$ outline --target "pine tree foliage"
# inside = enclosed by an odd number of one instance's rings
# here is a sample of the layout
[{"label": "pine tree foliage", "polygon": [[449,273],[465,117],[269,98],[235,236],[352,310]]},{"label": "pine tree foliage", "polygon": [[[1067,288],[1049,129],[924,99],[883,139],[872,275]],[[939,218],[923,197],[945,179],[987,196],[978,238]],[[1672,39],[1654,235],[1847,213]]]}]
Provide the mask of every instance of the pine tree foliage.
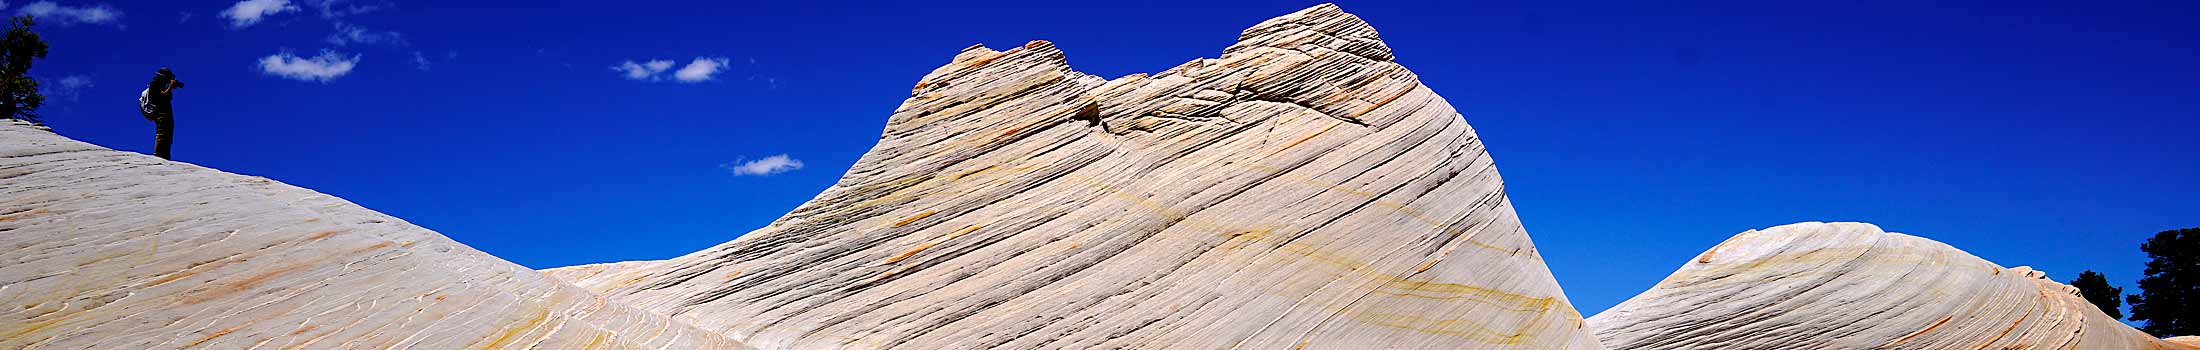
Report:
[{"label": "pine tree foliage", "polygon": [[31,16],[17,16],[11,18],[0,37],[0,117],[40,122],[36,110],[43,105],[45,98],[39,93],[39,83],[28,75],[34,62],[45,57],[48,52],[48,44],[32,29],[34,22]]},{"label": "pine tree foliage", "polygon": [[2122,319],[2123,315],[2119,309],[2121,305],[2122,289],[2111,285],[2103,274],[2089,270],[2080,273],[2071,285],[2079,289],[2079,294],[2089,302],[2097,307],[2110,316],[2116,319]]},{"label": "pine tree foliage", "polygon": [[2142,244],[2140,248],[2152,258],[2146,265],[2145,274],[2137,283],[2142,293],[2128,296],[2127,301],[2131,307],[2130,320],[2145,322],[2141,329],[2162,337],[2200,335],[2200,228],[2187,228],[2161,232]]}]

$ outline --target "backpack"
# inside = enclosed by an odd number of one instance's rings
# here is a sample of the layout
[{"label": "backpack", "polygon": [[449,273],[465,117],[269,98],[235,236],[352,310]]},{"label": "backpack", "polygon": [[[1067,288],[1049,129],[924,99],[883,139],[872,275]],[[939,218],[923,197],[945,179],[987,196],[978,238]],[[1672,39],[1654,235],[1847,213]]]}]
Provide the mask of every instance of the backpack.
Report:
[{"label": "backpack", "polygon": [[158,113],[158,108],[153,103],[151,89],[147,89],[142,92],[139,100],[140,104],[141,113],[147,120],[152,120],[154,115]]}]

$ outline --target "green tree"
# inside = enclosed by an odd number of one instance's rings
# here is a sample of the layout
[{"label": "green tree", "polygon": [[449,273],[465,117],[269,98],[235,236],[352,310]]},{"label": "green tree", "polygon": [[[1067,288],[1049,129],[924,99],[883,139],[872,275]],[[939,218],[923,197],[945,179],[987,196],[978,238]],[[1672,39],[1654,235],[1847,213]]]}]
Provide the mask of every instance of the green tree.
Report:
[{"label": "green tree", "polygon": [[2080,273],[2071,285],[2079,289],[2080,295],[2089,302],[2099,308],[2105,313],[2115,319],[2122,319],[2123,315],[2118,308],[2121,306],[2122,288],[2111,286],[2103,274],[2089,270]]},{"label": "green tree", "polygon": [[2161,337],[2200,335],[2200,228],[2187,228],[2161,232],[2142,244],[2141,249],[2152,259],[2146,264],[2145,275],[2137,282],[2142,293],[2128,296],[2127,300],[2131,307],[2131,320],[2145,322],[2141,329]]},{"label": "green tree", "polygon": [[0,36],[0,118],[11,118],[39,122],[36,111],[46,99],[39,93],[39,83],[28,75],[34,61],[46,57],[49,47],[36,32],[32,31],[33,19],[28,16],[17,16],[10,19],[5,29],[4,36]]}]

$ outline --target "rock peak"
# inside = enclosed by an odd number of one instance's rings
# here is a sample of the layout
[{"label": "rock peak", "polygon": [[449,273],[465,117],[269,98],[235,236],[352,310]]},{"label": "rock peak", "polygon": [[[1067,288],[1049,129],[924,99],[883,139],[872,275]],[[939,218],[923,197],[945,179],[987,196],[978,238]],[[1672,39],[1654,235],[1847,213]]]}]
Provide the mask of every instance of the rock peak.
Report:
[{"label": "rock peak", "polygon": [[1306,51],[1325,48],[1350,53],[1378,61],[1390,61],[1393,57],[1391,51],[1371,25],[1357,16],[1346,12],[1336,5],[1325,3],[1285,15],[1266,20],[1243,31],[1237,43],[1231,46],[1225,53],[1235,52],[1255,47],[1268,47]]},{"label": "rock peak", "polygon": [[1455,109],[1395,61],[1368,24],[1327,4],[1256,24],[1219,57],[1197,59],[1161,72],[1106,79],[1072,70],[1052,43],[1037,41],[999,51],[973,45],[920,81],[891,117],[880,139],[835,185],[768,226],[705,251],[651,263],[590,266],[557,272],[574,283],[766,349],[1495,349],[1601,350],[1541,260],[1502,190],[1503,182],[1479,139]]}]

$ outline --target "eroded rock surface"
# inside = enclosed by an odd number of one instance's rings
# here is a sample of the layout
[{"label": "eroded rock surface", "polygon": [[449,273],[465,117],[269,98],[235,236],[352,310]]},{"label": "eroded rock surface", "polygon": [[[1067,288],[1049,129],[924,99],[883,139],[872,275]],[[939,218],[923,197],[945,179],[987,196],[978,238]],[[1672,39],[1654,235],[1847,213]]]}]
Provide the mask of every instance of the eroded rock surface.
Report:
[{"label": "eroded rock surface", "polygon": [[837,184],[772,224],[726,244],[667,261],[577,267],[552,272],[621,300],[771,349],[1230,349],[1596,349],[1596,341],[1559,289],[1518,221],[1481,141],[1457,112],[1398,63],[1368,23],[1324,4],[1257,24],[1218,58],[1193,61],[1157,74],[1106,79],[1073,71],[1055,45],[1040,40],[1001,52],[974,45],[923,78],[889,121],[879,142]]},{"label": "eroded rock surface", "polygon": [[1679,349],[2092,349],[2200,349],[2157,339],[2110,318],[2076,294],[2075,289],[2044,278],[2044,273],[2023,267],[2005,268],[1938,242],[1906,234],[1885,232],[1869,223],[1809,223],[1787,225],[1741,233],[1700,255],[1652,289],[1590,319],[1604,345],[1616,350]]},{"label": "eroded rock surface", "polygon": [[2182,336],[2165,339],[2168,341],[2174,343],[2193,347],[2200,348],[2200,336]]},{"label": "eroded rock surface", "polygon": [[0,349],[730,349],[742,347],[722,336],[616,303],[459,244],[430,231],[327,195],[257,177],[244,176],[81,143],[11,121],[0,121],[0,256]]},{"label": "eroded rock surface", "polygon": [[1570,306],[1519,223],[1487,151],[1460,114],[1404,69],[1368,23],[1324,4],[1254,25],[1218,58],[1196,60],[1156,74],[1105,79],[1073,71],[1053,44],[1039,41],[1003,51],[973,45],[923,78],[889,119],[879,143],[832,187],[771,225],[719,246],[670,260],[625,262],[528,271],[413,225],[307,189],[83,144],[19,124],[0,124],[0,319],[0,349],[737,349],[749,344],[772,349],[1605,349],[2199,349],[2200,338],[2155,339],[2108,318],[2069,289],[2027,268],[2004,268],[1946,245],[1857,223],[1802,223],[1743,233],[1699,256],[1649,291],[1587,321]]}]

